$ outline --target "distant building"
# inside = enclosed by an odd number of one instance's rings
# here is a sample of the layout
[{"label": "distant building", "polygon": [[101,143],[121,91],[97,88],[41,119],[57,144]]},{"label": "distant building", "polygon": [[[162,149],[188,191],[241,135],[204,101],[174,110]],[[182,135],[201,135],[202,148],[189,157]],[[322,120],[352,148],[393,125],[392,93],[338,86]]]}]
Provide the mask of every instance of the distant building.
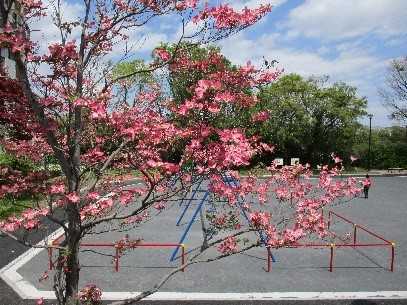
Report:
[{"label": "distant building", "polygon": [[[0,5],[2,6],[0,10],[0,33],[4,31],[4,26],[8,23],[14,27],[17,27],[21,25],[21,20],[19,16],[20,8],[18,4],[14,1],[6,0],[0,0]],[[11,50],[6,46],[0,46],[0,64],[1,70],[6,72],[8,76],[13,79],[17,79],[17,73],[15,57]]]}]

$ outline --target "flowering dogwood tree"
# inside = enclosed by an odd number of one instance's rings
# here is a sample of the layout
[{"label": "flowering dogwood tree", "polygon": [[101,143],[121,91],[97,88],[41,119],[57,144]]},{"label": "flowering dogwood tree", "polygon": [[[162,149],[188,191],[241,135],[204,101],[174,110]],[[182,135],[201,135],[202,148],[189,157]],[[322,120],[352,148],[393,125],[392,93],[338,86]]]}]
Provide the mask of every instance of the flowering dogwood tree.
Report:
[{"label": "flowering dogwood tree", "polygon": [[[339,170],[324,168],[318,184],[314,185],[300,177],[310,175],[310,168],[302,165],[280,168],[270,165],[271,178],[259,181],[253,175],[242,179],[233,169],[247,165],[257,153],[272,152],[273,148],[261,142],[260,138],[246,135],[244,128],[221,128],[215,124],[217,115],[225,115],[230,105],[244,109],[256,104],[255,89],[271,82],[279,75],[278,71],[257,69],[250,64],[232,69],[227,68],[221,54],[214,52],[204,59],[192,60],[182,48],[155,48],[151,62],[127,73],[113,73],[112,65],[120,62],[115,52],[120,45],[127,45],[129,35],[155,19],[168,15],[177,16],[182,30],[177,44],[189,39],[200,44],[217,41],[254,24],[272,9],[268,5],[236,11],[227,5],[210,6],[197,0],[83,0],[83,14],[74,22],[63,21],[60,1],[54,2],[53,20],[60,33],[59,41],[49,44],[44,52],[35,41],[30,40],[30,21],[47,17],[42,2],[34,0],[10,0],[2,8],[3,31],[0,35],[0,45],[9,48],[16,60],[18,80],[8,80],[4,74],[0,80],[2,88],[7,88],[6,82],[12,83],[14,89],[1,91],[0,121],[9,130],[18,130],[24,137],[6,131],[0,144],[9,152],[38,161],[51,154],[63,171],[60,177],[49,179],[46,170],[27,176],[5,168],[1,172],[3,181],[0,196],[32,191],[42,194],[44,202],[0,223],[0,228],[3,233],[15,238],[12,232],[18,229],[33,230],[39,227],[43,219],[48,219],[64,229],[64,241],[56,247],[60,250],[54,280],[54,288],[59,304],[74,304],[91,298],[100,299],[100,293],[95,286],[87,286],[80,292],[78,285],[80,273],[79,256],[81,239],[100,224],[112,222],[130,225],[148,221],[150,208],[163,209],[166,202],[187,190],[198,176],[209,179],[211,192],[227,199],[226,209],[235,209],[237,200],[255,193],[262,205],[256,209],[248,199],[243,205],[250,215],[251,227],[244,229],[228,212],[212,215],[211,222],[220,230],[229,231],[227,237],[217,239],[206,246],[218,248],[220,255],[209,259],[201,259],[200,253],[190,258],[183,266],[222,258],[261,245],[259,240],[243,244],[238,237],[254,230],[264,230],[269,247],[283,247],[311,234],[326,235],[321,209],[339,198],[352,197],[359,191],[355,180],[338,181],[331,179]],[[204,77],[188,88],[191,98],[175,103],[167,93],[163,82],[150,80],[132,94],[128,94],[131,83],[137,81],[136,75],[145,75],[163,69],[171,72],[194,70],[201,71]],[[109,175],[107,170],[113,167],[129,173],[135,170],[141,173],[142,186],[125,186],[118,177]],[[130,304],[158,290],[172,274],[182,269],[176,269],[152,289],[124,303]],[[222,180],[225,171],[241,182],[233,189]],[[168,157],[174,146],[182,147],[181,157],[175,160]],[[12,6],[20,15],[15,25],[8,22]],[[266,113],[253,115],[253,125],[269,118]],[[120,55],[131,56],[127,46]],[[186,27],[193,28],[192,33],[186,33]],[[122,241],[123,248],[131,241]],[[274,212],[273,203],[278,207]]]}]

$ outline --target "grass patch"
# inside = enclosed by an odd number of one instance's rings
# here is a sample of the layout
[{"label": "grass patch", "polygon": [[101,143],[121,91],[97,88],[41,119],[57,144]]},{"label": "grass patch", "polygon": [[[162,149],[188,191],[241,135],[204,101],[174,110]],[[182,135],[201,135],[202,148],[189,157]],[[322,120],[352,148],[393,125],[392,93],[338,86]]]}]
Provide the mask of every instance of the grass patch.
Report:
[{"label": "grass patch", "polygon": [[5,197],[0,199],[0,219],[4,219],[8,217],[13,215],[17,216],[23,211],[30,207],[37,206],[39,199],[37,198],[30,197],[14,199],[9,197]]},{"label": "grass patch", "polygon": [[142,175],[143,174],[139,171],[137,170],[133,170],[114,168],[109,168],[105,171],[105,175],[110,176],[118,176],[128,174],[130,174],[135,177],[141,177]]}]

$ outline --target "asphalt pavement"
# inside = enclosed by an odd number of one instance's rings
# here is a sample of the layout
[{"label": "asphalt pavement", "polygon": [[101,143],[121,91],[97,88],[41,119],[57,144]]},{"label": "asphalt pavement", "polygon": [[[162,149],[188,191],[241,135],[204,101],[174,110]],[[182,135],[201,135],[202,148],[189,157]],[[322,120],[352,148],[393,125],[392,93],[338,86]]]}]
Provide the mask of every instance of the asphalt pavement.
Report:
[{"label": "asphalt pavement", "polygon": [[[384,178],[376,177],[371,191],[369,200],[361,200],[355,203],[355,208],[343,209],[343,213],[354,211],[354,217],[358,222],[363,220],[368,226],[372,227],[377,231],[397,241],[398,245],[396,272],[392,274],[385,270],[384,263],[379,262],[379,267],[364,265],[363,257],[353,262],[352,270],[339,270],[335,276],[340,286],[345,285],[342,291],[346,291],[347,275],[360,274],[368,278],[368,282],[377,283],[378,287],[389,281],[389,287],[393,290],[402,290],[407,284],[407,277],[405,273],[407,265],[403,255],[407,253],[405,231],[407,220],[406,214],[407,194],[407,178]],[[317,300],[305,301],[299,300],[239,301],[142,301],[141,304],[173,305],[178,304],[185,305],[189,304],[198,305],[220,304],[253,305],[266,304],[275,305],[279,304],[284,305],[309,305],[313,304],[340,305],[396,305],[407,304],[407,300],[388,299],[384,300],[355,300]],[[26,247],[6,237],[0,237],[0,269],[25,251]],[[35,304],[35,300],[21,300],[17,294],[5,283],[0,278],[0,305],[28,305]],[[119,284],[128,280],[134,270],[125,266],[120,278],[116,278],[113,282]],[[51,227],[30,235],[29,239],[33,242],[37,242],[52,231]],[[282,264],[277,265],[274,274],[290,278],[290,273],[283,270]],[[212,283],[219,287],[220,291],[228,291],[224,283],[227,279],[228,274],[224,274],[220,282]],[[326,268],[325,265],[314,267],[311,273],[327,276],[326,270],[317,270]],[[102,277],[110,267],[107,260],[105,266],[96,272]],[[290,282],[285,283],[283,278],[280,286],[275,286],[277,291],[284,291],[284,286],[290,285]],[[296,291],[306,291],[311,288],[306,285],[298,290],[293,290],[297,287],[287,287],[287,290]],[[304,282],[311,281],[313,277],[306,277],[309,270],[301,274]],[[295,263],[308,265],[314,261],[309,259],[304,261],[300,260]],[[238,285],[244,285],[250,289],[251,284],[239,282]],[[32,265],[42,260],[38,257],[33,260]],[[30,268],[37,272],[37,270],[31,266],[24,272],[28,272]],[[55,304],[55,301],[46,301],[46,304]],[[166,290],[174,291],[174,285]],[[291,269],[291,277],[299,276],[293,274]],[[286,264],[292,264],[292,258]],[[381,260],[380,255],[374,259]],[[346,265],[342,260],[342,268]],[[35,275],[30,279],[34,282]],[[382,290],[392,290],[386,287]],[[335,284],[334,277],[331,284]],[[283,262],[280,255],[280,264]],[[243,270],[248,273],[251,270]],[[265,276],[263,270],[261,276]],[[287,254],[287,259],[291,258]],[[357,281],[357,277],[352,280]],[[91,272],[92,276],[96,273]],[[248,278],[247,280],[254,282]]]}]

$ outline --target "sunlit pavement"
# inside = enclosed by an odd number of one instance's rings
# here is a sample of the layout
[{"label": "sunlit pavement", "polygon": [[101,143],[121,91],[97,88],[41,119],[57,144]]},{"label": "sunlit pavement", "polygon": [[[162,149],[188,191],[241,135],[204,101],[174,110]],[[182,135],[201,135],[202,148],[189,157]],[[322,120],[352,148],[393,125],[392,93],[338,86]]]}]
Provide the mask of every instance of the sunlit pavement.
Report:
[{"label": "sunlit pavement", "polygon": [[[407,238],[405,232],[407,225],[407,178],[376,177],[368,199],[356,199],[348,206],[335,207],[335,210],[349,217],[357,223],[362,224],[387,238],[396,242],[396,261],[394,274],[387,270],[388,258],[388,250],[378,249],[370,251],[338,250],[335,257],[334,273],[327,270],[329,256],[326,250],[318,249],[311,249],[304,251],[297,249],[285,249],[274,252],[277,260],[271,273],[265,272],[265,249],[257,249],[247,255],[241,255],[226,260],[194,267],[171,279],[162,291],[223,293],[222,292],[242,293],[257,292],[289,292],[292,300],[228,301],[223,300],[183,302],[177,301],[164,301],[142,302],[148,304],[263,304],[348,304],[352,305],[407,304],[406,300],[377,300],[371,299],[363,301],[356,299],[339,301],[329,300],[295,301],[296,292],[364,292],[387,291],[407,291]],[[170,250],[151,251],[147,250],[137,250],[122,259],[120,272],[114,273],[110,258],[98,258],[96,263],[94,257],[88,253],[81,256],[83,284],[91,281],[106,290],[111,292],[130,291],[139,291],[150,287],[162,277],[173,265],[168,262]],[[131,232],[132,237],[143,236],[146,241],[156,241],[162,237],[162,225],[167,224],[165,242],[173,242],[178,240],[183,227],[176,227],[174,221],[181,210],[175,205],[155,218],[149,225],[148,232]],[[47,254],[43,251],[18,270],[19,274],[39,290],[51,290],[51,282],[39,283],[38,278],[46,268]],[[0,266],[4,266],[24,251],[24,247],[15,244],[4,238],[0,238],[2,253]],[[0,304],[36,304],[31,301],[18,301],[19,297],[2,281],[0,287],[1,297]],[[199,221],[197,221],[186,243],[192,249],[200,239],[201,234]],[[123,237],[123,232],[103,237],[104,241],[113,241]],[[100,241],[101,237],[93,238]],[[190,219],[190,214],[185,221]]]}]

